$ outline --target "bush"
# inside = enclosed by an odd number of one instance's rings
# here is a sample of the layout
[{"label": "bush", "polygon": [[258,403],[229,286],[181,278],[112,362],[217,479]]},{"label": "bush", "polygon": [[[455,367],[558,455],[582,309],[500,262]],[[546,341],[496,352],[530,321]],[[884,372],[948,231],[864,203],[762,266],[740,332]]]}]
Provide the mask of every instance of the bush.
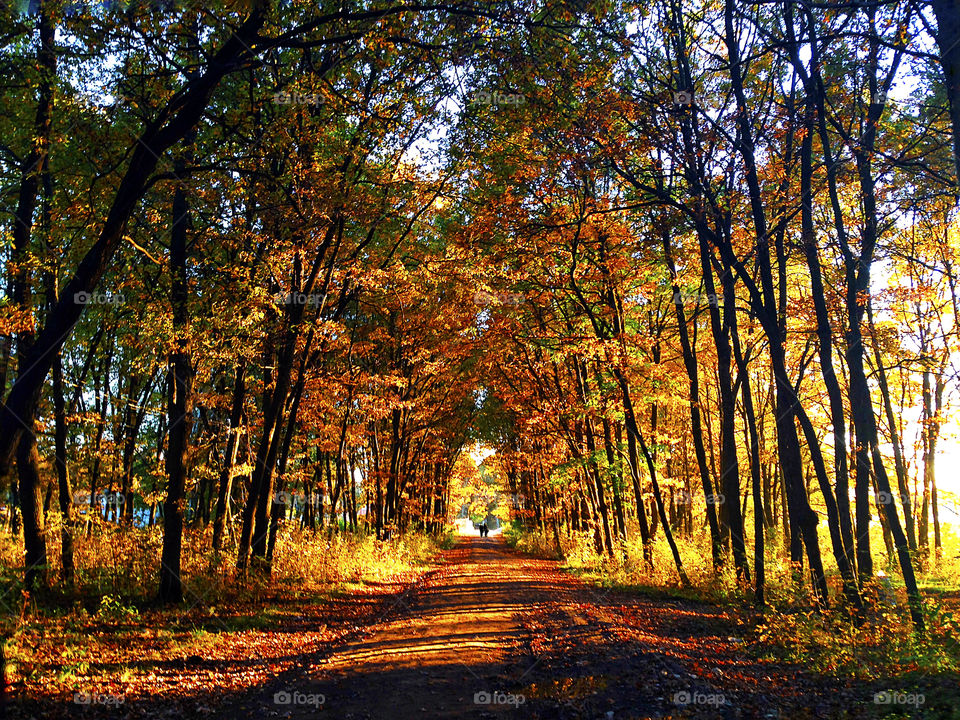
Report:
[{"label": "bush", "polygon": [[[413,532],[387,541],[378,541],[370,534],[339,531],[303,529],[296,523],[283,523],[278,530],[271,575],[266,582],[309,590],[350,582],[379,581],[424,565],[442,548],[451,546],[455,541],[452,530],[439,537]],[[75,587],[72,594],[92,612],[112,620],[130,620],[136,612],[135,604],[153,601],[157,591],[158,567],[162,541],[162,526],[127,528],[95,518],[88,535],[83,522],[78,524],[74,540]],[[193,588],[204,588],[204,601],[210,603],[245,592],[235,582],[236,548],[230,543],[218,557],[211,550],[212,528],[186,528],[183,535],[181,570],[186,595]],[[16,586],[22,579],[22,538],[11,536],[6,529],[0,531],[0,573]],[[48,532],[49,575],[51,586],[56,588],[60,575],[60,533]]]}]

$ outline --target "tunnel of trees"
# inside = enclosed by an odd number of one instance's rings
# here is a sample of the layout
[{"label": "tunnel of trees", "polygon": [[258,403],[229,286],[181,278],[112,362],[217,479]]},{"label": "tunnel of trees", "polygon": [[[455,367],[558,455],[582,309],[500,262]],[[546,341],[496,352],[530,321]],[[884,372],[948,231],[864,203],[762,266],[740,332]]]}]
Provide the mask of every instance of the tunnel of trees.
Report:
[{"label": "tunnel of trees", "polygon": [[923,622],[916,573],[936,561],[942,546],[935,458],[957,377],[957,145],[951,119],[960,119],[960,15],[955,2],[629,2],[358,2],[104,3],[40,0],[3,9],[1,138],[4,299],[0,309],[0,462],[10,527],[24,536],[26,585],[71,587],[77,580],[73,544],[82,534],[163,526],[154,582],[161,601],[181,601],[184,533],[201,532],[210,557],[239,576],[269,572],[283,526],[390,536],[442,530],[459,509],[450,494],[465,454],[478,445],[491,450],[520,525],[558,545],[578,532],[611,559],[638,542],[645,563],[667,565],[681,585],[691,582],[676,545],[698,536],[717,574],[728,572],[762,604],[765,557],[787,557],[814,604],[862,603],[880,553],[897,564],[916,624]]}]

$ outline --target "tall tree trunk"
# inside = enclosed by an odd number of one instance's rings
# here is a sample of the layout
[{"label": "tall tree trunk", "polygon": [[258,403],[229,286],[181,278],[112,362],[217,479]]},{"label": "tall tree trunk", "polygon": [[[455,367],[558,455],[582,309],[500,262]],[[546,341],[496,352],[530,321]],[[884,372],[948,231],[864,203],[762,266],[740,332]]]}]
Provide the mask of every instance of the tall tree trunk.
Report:
[{"label": "tall tree trunk", "polygon": [[637,518],[641,538],[643,558],[652,570],[653,564],[652,547],[641,485],[639,460],[635,436],[627,432],[628,461],[634,493]]},{"label": "tall tree trunk", "polygon": [[[794,64],[802,74],[807,100],[804,106],[804,135],[801,145],[801,217],[802,247],[809,273],[817,326],[818,350],[821,372],[828,395],[834,447],[834,487],[839,523],[840,549],[845,558],[845,566],[856,568],[852,523],[849,503],[846,422],[841,387],[833,364],[833,334],[817,248],[817,242],[813,214],[813,165],[812,154],[817,102],[821,88],[814,80],[817,75],[806,73],[799,55],[798,45],[794,34],[792,8],[788,6],[785,16],[790,37]],[[848,594],[853,590],[847,587]]]},{"label": "tall tree trunk", "polygon": [[[290,449],[293,437],[296,431],[296,422],[304,387],[305,377],[306,354],[305,352],[301,362],[297,384],[293,391],[293,400],[290,408],[278,458],[277,472],[282,484],[285,477]],[[272,566],[274,548],[279,527],[279,523],[285,508],[285,504],[274,501],[274,504],[268,538],[267,554],[266,558],[268,565]],[[291,496],[290,505],[292,510],[294,502]]]},{"label": "tall tree trunk", "polygon": [[[295,334],[290,330],[284,351],[280,355],[277,370],[277,382],[271,397],[271,406],[264,412],[264,426],[257,452],[252,488],[245,511],[251,513],[255,522],[252,535],[249,539],[249,545],[253,560],[258,566],[258,570],[268,572],[267,551],[270,517],[269,511],[272,507],[275,473],[280,444],[282,411],[289,393],[295,343]],[[246,549],[241,538],[241,550],[243,554],[243,570],[246,562]]]},{"label": "tall tree trunk", "polygon": [[[237,567],[243,573],[246,569],[250,552],[259,569],[269,572],[270,568],[267,558],[267,551],[274,478],[280,446],[283,412],[288,403],[297,346],[306,305],[301,302],[289,302],[283,317],[283,342],[277,359],[274,385],[265,399],[263,425],[257,451],[250,492],[244,510]],[[335,235],[337,223],[333,223],[326,233],[319,249],[306,273],[304,273],[302,255],[299,251],[295,255],[291,277],[291,293],[306,296],[315,291],[317,277],[325,261],[326,251]]]},{"label": "tall tree trunk", "polygon": [[[875,414],[864,367],[861,325],[864,309],[859,300],[869,293],[872,260],[878,236],[876,199],[871,157],[874,150],[876,132],[884,104],[872,99],[863,137],[854,154],[860,186],[863,211],[863,224],[859,259],[847,251],[847,364],[850,375],[850,404],[858,441],[858,487],[863,483],[869,487],[869,479],[860,477],[861,472],[868,473],[871,461],[878,492],[883,500],[882,509],[893,537],[907,592],[912,619],[917,630],[923,629],[922,601],[917,585],[909,548],[897,512],[879,445]],[[879,49],[875,40],[874,8],[868,11],[871,28],[870,55],[871,72],[869,78],[871,98],[879,97],[876,75],[876,66]],[[869,509],[865,509],[862,527],[858,524],[858,540],[866,546],[865,553],[869,552]],[[865,506],[870,496],[864,491],[865,498],[857,497]],[[858,507],[858,518],[862,510]]]},{"label": "tall tree trunk", "polygon": [[627,540],[625,515],[622,500],[622,467],[619,462],[619,458],[615,451],[613,444],[611,422],[605,414],[601,419],[604,438],[605,453],[611,480],[614,509],[615,526],[618,543],[622,549]]},{"label": "tall tree trunk", "polygon": [[35,433],[31,430],[23,432],[17,453],[18,481],[18,490],[23,526],[25,553],[25,587],[36,588],[46,583],[47,575],[47,560],[44,521],[42,511],[38,453]]},{"label": "tall tree trunk", "polygon": [[[833,367],[832,350],[832,333],[817,248],[813,214],[812,159],[815,107],[814,99],[809,96],[804,106],[804,135],[801,144],[801,225],[804,255],[809,272],[816,317],[821,371],[828,394],[834,442],[835,489],[830,487],[820,443],[808,418],[800,405],[797,409],[797,416],[802,426],[827,510],[829,531],[835,558],[843,580],[845,596],[858,608],[862,605],[855,573],[854,553],[849,511],[846,434],[841,390]],[[805,79],[805,87],[809,95],[816,90],[808,75]],[[793,36],[792,15],[787,11],[788,29]],[[796,63],[800,64],[795,43],[792,43]]]},{"label": "tall tree trunk", "polygon": [[[658,514],[662,523],[665,536],[672,554],[681,583],[684,588],[689,588],[691,584],[686,573],[670,526],[668,522],[657,476],[656,466],[642,434],[638,426],[628,424],[628,431],[635,433],[641,450],[646,460]],[[654,404],[651,408],[652,414],[655,414]]]},{"label": "tall tree trunk", "polygon": [[[751,304],[768,338],[771,363],[776,384],[776,420],[780,466],[788,499],[788,510],[791,514],[791,526],[796,527],[805,547],[815,590],[820,604],[827,604],[828,592],[822,563],[817,532],[818,517],[810,507],[802,476],[802,456],[795,421],[795,409],[799,401],[788,375],[784,348],[785,330],[781,324],[774,287],[770,256],[768,228],[755,156],[753,133],[747,110],[747,98],[744,90],[739,46],[734,27],[736,8],[735,0],[726,0],[724,13],[725,43],[730,61],[729,74],[737,106],[737,125],[739,131],[735,146],[745,165],[745,174],[757,246],[755,254],[760,278],[760,289],[751,287]],[[733,267],[739,265],[728,243],[718,248],[727,256],[726,263]]]},{"label": "tall tree trunk", "polygon": [[697,464],[704,496],[708,500],[706,507],[706,514],[711,536],[711,546],[714,569],[718,572],[724,562],[721,530],[716,510],[716,506],[708,501],[715,494],[709,471],[703,439],[704,435],[701,420],[701,404],[697,361],[694,349],[690,341],[680,288],[676,281],[676,272],[673,260],[668,229],[663,229],[661,238],[665,257],[673,281],[672,285],[675,310],[677,319],[680,345],[689,385],[689,406],[692,436]]},{"label": "tall tree trunk", "polygon": [[398,489],[401,449],[401,424],[402,414],[400,408],[393,408],[391,415],[391,453],[389,471],[386,487],[385,506],[385,523],[388,528],[393,528],[396,521],[398,498]]},{"label": "tall tree trunk", "polygon": [[733,326],[731,335],[734,357],[738,370],[743,408],[749,440],[749,452],[752,487],[754,519],[754,599],[757,606],[765,605],[765,520],[764,497],[762,486],[760,441],[750,383],[748,359],[743,356],[736,326]]},{"label": "tall tree trunk", "polygon": [[[36,337],[33,329],[32,276],[30,253],[31,238],[42,177],[48,172],[50,134],[57,67],[55,48],[55,27],[47,1],[40,1],[37,19],[38,38],[37,67],[41,72],[31,146],[24,160],[12,231],[13,302],[30,320],[31,326],[17,334],[17,383],[31,372]],[[18,494],[23,524],[25,555],[25,584],[29,589],[46,583],[47,557],[40,489],[39,462],[35,433],[36,407],[42,388],[42,382],[35,389],[36,401],[9,414],[9,420],[0,417],[0,442],[8,441],[7,458],[16,449],[18,472]],[[5,475],[10,463],[0,459],[0,476]]]},{"label": "tall tree trunk", "polygon": [[725,268],[721,277],[722,295],[724,306],[722,320],[713,278],[710,249],[706,238],[698,234],[701,268],[708,301],[713,338],[717,354],[718,384],[720,405],[721,443],[720,483],[724,496],[720,511],[729,531],[738,580],[749,580],[749,568],[746,555],[743,520],[739,503],[740,495],[740,481],[735,424],[736,399],[731,372],[732,359],[729,335],[735,324],[735,288],[733,270]]},{"label": "tall tree trunk", "polygon": [[[182,183],[177,183],[172,206],[173,218],[169,258],[174,344],[168,362],[168,441],[165,461],[168,486],[163,508],[164,524],[158,599],[165,603],[180,603],[183,599],[181,572],[181,555],[187,473],[186,458],[192,423],[192,387],[193,373],[189,335],[188,235],[191,223],[190,210]],[[176,164],[176,174],[182,176],[186,162],[181,158]]]},{"label": "tall tree trunk", "polygon": [[[939,429],[939,422],[935,406],[934,393],[930,370],[925,368],[922,374],[922,403],[921,426],[922,466],[922,496],[919,523],[919,544],[925,560],[929,557],[929,525],[933,485],[935,481],[935,455]],[[943,382],[937,377],[937,391]]]},{"label": "tall tree trunk", "polygon": [[[935,459],[936,447],[939,436],[940,426],[940,416],[945,385],[944,373],[945,368],[941,367],[940,372],[937,376],[934,393],[934,413],[932,426],[930,430],[930,453]],[[942,547],[938,505],[935,466],[935,461],[933,467],[934,472],[930,476],[931,506],[934,532],[935,561],[939,561],[942,553]]]},{"label": "tall tree trunk", "polygon": [[[598,464],[595,459],[597,451],[591,420],[588,416],[583,423],[583,431],[586,442],[589,461],[590,474],[594,481],[598,507],[601,516],[604,544],[607,554],[612,558],[615,554],[611,530],[611,526],[602,475]],[[574,369],[581,399],[585,407],[589,401],[589,389],[585,365],[576,360],[576,365]]]}]

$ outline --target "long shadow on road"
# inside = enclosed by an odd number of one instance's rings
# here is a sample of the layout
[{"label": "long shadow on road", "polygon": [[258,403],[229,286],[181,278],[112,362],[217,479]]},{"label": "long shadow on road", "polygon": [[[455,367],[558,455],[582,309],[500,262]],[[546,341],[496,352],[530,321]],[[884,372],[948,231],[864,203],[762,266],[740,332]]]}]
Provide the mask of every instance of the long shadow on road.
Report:
[{"label": "long shadow on road", "polygon": [[871,717],[872,692],[866,688],[852,699],[829,679],[811,683],[800,668],[761,662],[747,654],[732,622],[718,607],[681,600],[651,599],[593,588],[562,572],[555,561],[530,558],[508,549],[499,538],[466,538],[446,556],[446,564],[392,603],[385,618],[362,636],[325,651],[305,655],[266,686],[250,692],[225,716],[240,718],[305,718],[326,715],[347,720],[399,720],[433,718],[515,718],[589,720],[648,718],[772,718]]},{"label": "long shadow on road", "polygon": [[514,710],[520,700],[514,691],[524,682],[524,631],[517,619],[534,604],[556,597],[564,588],[555,575],[542,573],[542,561],[524,561],[495,538],[466,538],[448,554],[446,567],[428,576],[415,590],[397,601],[395,617],[379,625],[363,637],[338,648],[325,657],[305,656],[299,666],[279,677],[259,695],[259,703],[245,703],[247,716],[264,717],[271,711],[290,717],[313,717],[322,699],[322,708],[339,718],[403,719],[417,717],[474,718]]},{"label": "long shadow on road", "polygon": [[[277,641],[278,653],[261,659],[254,648],[241,648],[232,659],[212,664],[207,681],[171,676],[178,684],[175,701],[162,693],[132,698],[123,708],[60,706],[58,712],[38,717],[108,717],[112,718],[219,717],[234,719],[333,717],[345,720],[406,720],[513,717],[536,720],[626,720],[638,718],[780,718],[787,719],[880,717],[886,709],[872,703],[876,687],[857,686],[813,674],[799,666],[759,660],[748,651],[734,621],[719,607],[682,600],[652,598],[595,588],[560,570],[557,562],[527,557],[507,548],[498,538],[466,538],[444,555],[442,563],[404,591],[381,600],[383,609],[351,622],[351,604],[371,610],[369,598],[341,596],[329,619],[355,629],[324,645],[309,639],[314,628],[308,620],[267,634]],[[281,668],[264,683],[263,674],[275,666]],[[224,687],[228,674],[235,685]]]}]

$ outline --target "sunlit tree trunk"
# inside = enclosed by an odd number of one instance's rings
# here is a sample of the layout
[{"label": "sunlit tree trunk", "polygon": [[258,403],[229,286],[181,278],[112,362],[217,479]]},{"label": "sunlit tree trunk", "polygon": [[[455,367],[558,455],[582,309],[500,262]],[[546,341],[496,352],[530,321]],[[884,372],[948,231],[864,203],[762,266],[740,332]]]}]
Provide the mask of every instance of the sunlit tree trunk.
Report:
[{"label": "sunlit tree trunk", "polygon": [[64,583],[68,588],[74,585],[74,567],[73,534],[74,529],[73,500],[67,458],[67,434],[62,359],[58,354],[52,369],[52,390],[54,405],[54,422],[55,462],[57,477],[59,504],[61,515],[61,572]]}]

